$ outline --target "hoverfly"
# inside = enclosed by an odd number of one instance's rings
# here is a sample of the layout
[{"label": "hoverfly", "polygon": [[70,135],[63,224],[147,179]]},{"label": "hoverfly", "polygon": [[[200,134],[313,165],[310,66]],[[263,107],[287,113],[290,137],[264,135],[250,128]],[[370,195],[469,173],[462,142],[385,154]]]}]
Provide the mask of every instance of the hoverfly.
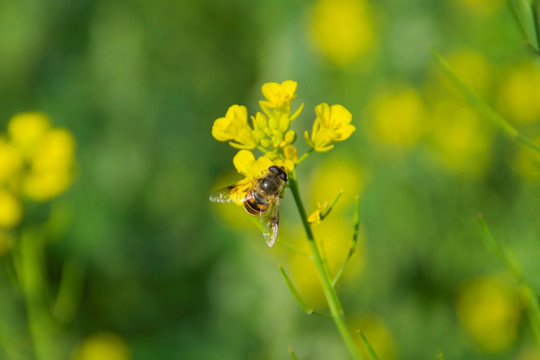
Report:
[{"label": "hoverfly", "polygon": [[212,202],[230,203],[232,202],[237,203],[242,202],[245,210],[252,215],[259,216],[261,222],[263,235],[267,243],[271,247],[275,243],[278,234],[279,214],[279,204],[281,193],[285,186],[288,179],[287,173],[283,167],[279,166],[270,166],[267,172],[258,179],[250,180],[245,180],[233,185],[226,187],[215,192],[209,197]]}]

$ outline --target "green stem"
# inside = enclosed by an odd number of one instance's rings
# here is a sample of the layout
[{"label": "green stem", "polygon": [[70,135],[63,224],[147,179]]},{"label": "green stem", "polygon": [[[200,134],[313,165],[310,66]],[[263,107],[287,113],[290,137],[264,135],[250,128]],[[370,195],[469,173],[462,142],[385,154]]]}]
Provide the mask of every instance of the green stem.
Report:
[{"label": "green stem", "polygon": [[314,148],[311,148],[305,153],[297,160],[296,165],[300,164],[303,161],[309,156],[310,153],[314,151]]},{"label": "green stem", "polygon": [[332,317],[348,349],[354,359],[358,360],[362,359],[357,350],[351,335],[348,330],[346,325],[342,306],[335,289],[332,285],[332,282],[330,274],[317,245],[307,218],[306,212],[300,196],[295,170],[289,174],[289,187],[292,193],[302,221],[307,238],[312,254],[314,262],[316,266]]},{"label": "green stem", "polygon": [[44,240],[42,236],[34,231],[29,231],[21,233],[20,244],[20,260],[17,272],[26,303],[27,314],[30,333],[32,338],[37,360],[45,360],[57,358],[56,350],[54,345],[55,327],[48,311],[45,298],[46,290],[43,272]]}]

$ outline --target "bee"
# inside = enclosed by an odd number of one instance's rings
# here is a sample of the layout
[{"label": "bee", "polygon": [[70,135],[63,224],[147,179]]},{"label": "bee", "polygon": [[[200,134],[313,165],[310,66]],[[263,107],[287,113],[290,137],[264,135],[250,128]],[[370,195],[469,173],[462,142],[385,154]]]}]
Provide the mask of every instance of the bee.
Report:
[{"label": "bee", "polygon": [[260,217],[264,239],[270,247],[275,243],[278,234],[279,216],[279,204],[282,192],[288,180],[287,174],[284,168],[280,166],[270,166],[267,172],[259,178],[254,180],[249,179],[216,191],[210,197],[210,201],[224,203],[237,203],[242,202],[244,208],[249,214]]}]

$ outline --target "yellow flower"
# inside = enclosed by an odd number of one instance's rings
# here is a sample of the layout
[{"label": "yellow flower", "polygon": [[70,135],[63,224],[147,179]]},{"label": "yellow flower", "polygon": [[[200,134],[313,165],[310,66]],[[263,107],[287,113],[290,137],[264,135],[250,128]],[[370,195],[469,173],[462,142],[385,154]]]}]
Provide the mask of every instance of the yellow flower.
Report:
[{"label": "yellow flower", "polygon": [[321,220],[321,208],[318,208],[318,209],[311,213],[308,218],[307,221],[313,225],[317,225],[320,224]]},{"label": "yellow flower", "polygon": [[42,137],[51,127],[50,120],[45,114],[38,112],[25,112],[13,116],[8,124],[8,133],[12,142],[26,155],[30,154],[34,151],[37,144]]},{"label": "yellow flower", "polygon": [[540,72],[536,61],[532,61],[521,64],[504,77],[505,81],[503,83],[499,102],[502,112],[508,116],[512,120],[521,124],[531,124],[540,121]]},{"label": "yellow flower", "polygon": [[471,281],[463,286],[458,295],[457,306],[458,318],[468,332],[482,349],[489,352],[499,352],[510,347],[517,339],[518,326],[523,305],[516,286],[500,276],[490,276]]},{"label": "yellow flower", "polygon": [[233,163],[238,172],[245,176],[247,178],[252,180],[260,178],[268,169],[272,165],[284,167],[287,173],[291,172],[294,168],[294,163],[290,160],[272,159],[266,155],[259,157],[257,160],[251,151],[245,150],[240,150],[233,159]]},{"label": "yellow flower", "polygon": [[212,136],[219,141],[230,141],[229,144],[235,148],[244,149],[252,149],[256,147],[258,143],[258,141],[252,128],[248,124],[248,117],[247,108],[244,106],[236,105],[232,105],[228,110],[225,116],[216,120],[215,121],[212,128]]},{"label": "yellow flower", "polygon": [[294,100],[296,96],[295,92],[297,87],[297,82],[291,80],[287,80],[280,84],[273,82],[263,84],[262,89],[262,94],[266,97],[267,101],[260,101],[261,108],[265,106],[272,109],[285,109],[290,108],[290,103]]},{"label": "yellow flower", "polygon": [[65,192],[72,182],[74,162],[75,140],[72,134],[64,129],[52,129],[42,136],[41,140],[35,145],[35,150],[31,155],[29,159],[29,172],[25,178],[23,184],[23,190],[26,196],[31,199],[37,201],[46,201],[56,197]]},{"label": "yellow flower", "polygon": [[410,147],[414,145],[421,136],[423,127],[422,123],[425,117],[426,112],[424,104],[417,90],[407,85],[403,85],[397,90],[387,93],[382,93],[376,96],[371,102],[369,106],[370,114],[373,120],[374,133],[378,140],[386,145],[402,147]]},{"label": "yellow flower", "polygon": [[72,357],[73,360],[127,360],[132,359],[128,348],[124,341],[117,335],[112,333],[99,333],[91,336],[84,340],[77,348]]},{"label": "yellow flower", "polygon": [[430,152],[447,170],[466,179],[478,179],[485,175],[491,164],[491,146],[493,131],[479,116],[477,112],[460,102],[449,100],[436,100],[431,117],[433,121],[433,127],[431,135],[431,145],[435,151]]},{"label": "yellow flower", "polygon": [[298,152],[295,146],[293,145],[287,145],[283,150],[284,155],[285,159],[287,159],[295,163],[298,161]]},{"label": "yellow flower", "polygon": [[4,190],[0,190],[0,228],[9,229],[14,227],[19,224],[23,214],[22,206],[18,200],[13,194],[9,192]]},{"label": "yellow flower", "polygon": [[7,183],[15,179],[13,179],[18,173],[22,168],[23,164],[23,160],[22,155],[15,146],[3,138],[0,138],[0,184]]},{"label": "yellow flower", "polygon": [[311,21],[310,32],[315,46],[325,55],[338,65],[344,66],[350,64],[357,58],[368,51],[372,46],[374,42],[374,33],[370,11],[366,0],[319,0],[311,14]]},{"label": "yellow flower", "polygon": [[315,151],[322,152],[332,149],[335,142],[346,140],[355,130],[354,126],[350,124],[352,117],[351,113],[341,105],[330,105],[323,103],[315,107],[315,111],[317,116],[315,120],[310,138],[307,130],[305,133],[305,137],[306,141]]}]

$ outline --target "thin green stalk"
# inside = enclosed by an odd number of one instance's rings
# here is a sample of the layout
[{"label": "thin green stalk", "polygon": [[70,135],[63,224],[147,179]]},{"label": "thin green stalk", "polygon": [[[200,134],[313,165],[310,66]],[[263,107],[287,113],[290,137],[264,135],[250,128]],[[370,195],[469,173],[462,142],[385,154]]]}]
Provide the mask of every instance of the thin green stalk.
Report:
[{"label": "thin green stalk", "polygon": [[484,116],[496,125],[509,137],[537,152],[540,153],[540,147],[524,136],[512,125],[485,102],[475,93],[467,87],[461,79],[457,76],[455,72],[441,55],[431,46],[431,52],[436,63],[443,72],[468,99]]},{"label": "thin green stalk", "polygon": [[332,282],[332,286],[335,287],[349,261],[354,254],[356,250],[358,239],[359,230],[360,224],[359,212],[360,208],[360,201],[358,197],[357,199],[358,204],[355,211],[353,233],[351,245],[349,249],[348,256],[342,264],[335,276]]},{"label": "thin green stalk", "polygon": [[483,234],[483,238],[486,246],[494,252],[509,271],[520,284],[523,290],[524,298],[527,304],[529,319],[537,341],[540,343],[540,306],[536,294],[533,292],[529,282],[524,275],[523,270],[519,261],[511,250],[506,244],[504,245],[499,241],[494,238],[487,224],[481,215],[478,216],[478,221]]},{"label": "thin green stalk", "polygon": [[306,212],[302,201],[300,195],[295,172],[294,169],[289,175],[289,189],[291,190],[294,200],[299,212],[313,257],[314,262],[316,266],[332,317],[352,357],[357,360],[362,359],[357,350],[351,335],[348,330],[345,322],[343,309],[335,289],[332,285],[332,282],[330,274],[317,245],[314,236],[307,218]]},{"label": "thin green stalk", "polygon": [[311,148],[305,153],[297,160],[296,165],[300,164],[303,161],[314,151],[314,148]]},{"label": "thin green stalk", "polygon": [[19,280],[26,303],[28,322],[37,360],[46,360],[58,358],[54,344],[55,328],[53,321],[48,311],[45,296],[46,292],[43,272],[44,240],[41,235],[31,231],[21,233],[19,248],[20,261],[16,269]]},{"label": "thin green stalk", "polygon": [[362,331],[359,330],[357,331],[361,338],[363,342],[363,343],[367,350],[372,360],[379,360],[379,359],[371,345]]}]

